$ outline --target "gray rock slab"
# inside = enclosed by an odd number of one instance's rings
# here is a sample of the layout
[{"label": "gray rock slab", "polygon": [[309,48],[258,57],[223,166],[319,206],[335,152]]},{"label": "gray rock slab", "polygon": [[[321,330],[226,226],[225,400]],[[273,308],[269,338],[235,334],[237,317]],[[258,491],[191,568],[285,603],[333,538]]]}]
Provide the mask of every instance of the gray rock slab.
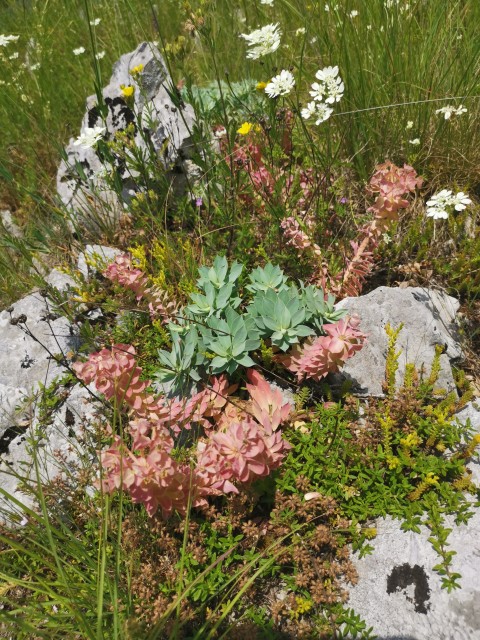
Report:
[{"label": "gray rock slab", "polygon": [[[138,150],[147,155],[152,148],[177,194],[184,193],[193,174],[189,161],[193,150],[192,132],[195,122],[193,107],[171,97],[177,92],[157,46],[144,41],[134,51],[121,56],[114,66],[110,82],[102,91],[103,99],[107,109],[105,117],[100,113],[96,95],[87,98],[87,107],[81,128],[82,133],[89,127],[106,127],[105,140],[112,141],[116,133],[122,131],[132,123],[135,127],[134,139]],[[105,166],[95,148],[84,148],[74,145],[72,139],[66,149],[66,159],[62,161],[57,174],[57,192],[78,225],[85,224],[92,230],[99,230],[116,224],[132,194],[142,186],[136,184],[137,174],[120,159],[113,165]],[[121,200],[108,186],[104,176],[106,172],[116,174],[121,181],[123,191]],[[121,85],[132,85],[136,87],[133,98],[127,100],[122,96]],[[129,70],[141,64],[145,65],[141,75],[134,79]],[[142,123],[141,132],[136,125],[140,118]]]},{"label": "gray rock slab", "polygon": [[[39,414],[40,392],[30,399],[30,405],[32,417],[30,424],[17,429],[18,434],[8,444],[8,448],[3,447],[0,456],[0,487],[10,495],[28,507],[32,507],[36,504],[32,496],[22,491],[22,479],[35,486],[37,479],[37,472],[43,484],[61,476],[75,482],[78,466],[92,465],[95,447],[89,446],[90,430],[94,422],[98,419],[97,415],[99,404],[85,387],[78,384],[69,389],[58,388],[60,403],[45,424],[40,423]],[[0,521],[15,521],[5,515],[22,511],[10,500],[3,495],[0,501]],[[36,468],[34,455],[37,463]]]},{"label": "gray rock slab", "polygon": [[402,383],[406,363],[413,363],[419,368],[424,364],[428,374],[434,355],[436,345],[443,345],[444,351],[440,358],[441,370],[437,386],[448,391],[456,389],[450,364],[459,361],[464,357],[458,337],[455,319],[459,304],[456,299],[436,290],[417,287],[400,288],[380,287],[368,294],[355,298],[346,298],[338,303],[337,308],[346,308],[351,316],[354,312],[360,316],[360,329],[366,333],[368,338],[361,352],[346,362],[341,375],[352,380],[354,393],[360,396],[383,396],[382,385],[385,375],[385,365],[387,349],[387,337],[384,329],[388,322],[393,328],[403,323],[404,327],[399,336],[397,346],[401,351],[397,376],[397,386]]},{"label": "gray rock slab", "polygon": [[20,238],[22,237],[22,232],[20,228],[14,221],[10,210],[0,210],[0,221],[2,224],[5,231],[15,237]]},{"label": "gray rock slab", "polygon": [[77,267],[80,273],[87,279],[88,279],[90,275],[94,275],[97,271],[101,270],[110,263],[113,262],[116,256],[122,253],[122,251],[113,247],[111,247],[95,244],[87,244],[83,252],[78,255]]},{"label": "gray rock slab", "polygon": [[[388,517],[376,522],[378,535],[371,543],[374,548],[373,554],[356,561],[359,578],[358,584],[350,589],[349,606],[354,609],[381,640],[480,640],[480,510],[476,508],[473,516],[467,524],[455,525],[452,518],[448,517],[446,526],[453,528],[448,540],[449,549],[456,551],[452,564],[452,570],[461,574],[460,584],[462,588],[449,593],[441,587],[441,577],[431,569],[440,561],[428,540],[429,530],[423,526],[421,533],[405,532],[400,529],[401,522]],[[456,416],[462,423],[468,418],[480,431],[480,410],[472,402]],[[472,479],[478,484],[480,480],[480,464],[478,459],[468,465],[472,473]]]},{"label": "gray rock slab", "polygon": [[[16,424],[18,415],[16,408],[22,404],[22,400],[26,398],[37,389],[39,384],[49,385],[55,377],[61,375],[64,371],[63,367],[56,362],[52,356],[76,349],[78,345],[76,330],[66,318],[52,314],[52,308],[39,292],[35,292],[14,303],[9,311],[0,311],[0,438],[4,436],[5,431]],[[66,275],[54,270],[46,280],[50,284],[62,290],[74,282]],[[23,316],[24,323],[11,324],[12,319],[17,320]]]}]

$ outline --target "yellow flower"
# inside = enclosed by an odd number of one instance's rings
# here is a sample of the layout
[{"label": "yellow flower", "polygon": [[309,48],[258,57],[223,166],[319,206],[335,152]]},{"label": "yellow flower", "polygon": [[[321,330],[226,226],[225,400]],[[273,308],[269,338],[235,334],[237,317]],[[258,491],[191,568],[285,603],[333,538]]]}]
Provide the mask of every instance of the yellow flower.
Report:
[{"label": "yellow flower", "polygon": [[120,87],[123,97],[128,98],[132,97],[134,93],[135,89],[135,87],[131,85],[126,86],[122,84]]},{"label": "yellow flower", "polygon": [[439,476],[433,474],[433,472],[429,472],[425,478],[425,482],[429,485],[437,485],[439,480]]},{"label": "yellow flower", "polygon": [[130,70],[130,74],[133,76],[140,74],[143,70],[144,69],[144,65],[143,64],[139,64],[137,65],[131,69]]},{"label": "yellow flower", "polygon": [[238,134],[242,135],[246,135],[250,132],[253,127],[253,125],[252,124],[248,122],[244,122],[237,131]]},{"label": "yellow flower", "polygon": [[400,442],[404,447],[408,448],[412,448],[420,444],[421,440],[417,433],[415,432],[408,434],[406,437],[401,439]]},{"label": "yellow flower", "polygon": [[267,83],[262,81],[263,82],[258,82],[256,85],[256,90],[259,91],[263,91],[267,85]]},{"label": "yellow flower", "polygon": [[400,464],[400,460],[396,457],[392,456],[388,456],[387,459],[387,463],[390,470],[397,468]]}]

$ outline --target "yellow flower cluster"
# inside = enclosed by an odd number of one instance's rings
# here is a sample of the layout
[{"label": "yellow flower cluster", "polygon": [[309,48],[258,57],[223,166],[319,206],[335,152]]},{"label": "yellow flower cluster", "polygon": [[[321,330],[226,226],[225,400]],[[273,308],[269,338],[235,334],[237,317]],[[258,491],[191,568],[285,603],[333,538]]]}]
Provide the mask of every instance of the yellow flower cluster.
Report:
[{"label": "yellow flower cluster", "polygon": [[132,75],[134,77],[138,75],[143,71],[144,67],[143,63],[142,65],[141,63],[130,69],[130,75]]},{"label": "yellow flower cluster", "polygon": [[394,456],[387,456],[387,460],[388,468],[391,470],[396,469],[400,464],[400,459]]},{"label": "yellow flower cluster", "polygon": [[305,598],[301,597],[296,597],[296,608],[291,610],[290,615],[291,619],[297,620],[299,617],[301,615],[308,612],[313,606],[311,601]]},{"label": "yellow flower cluster", "polygon": [[422,441],[421,439],[416,432],[412,432],[405,437],[400,440],[400,444],[406,448],[413,448],[419,445]]},{"label": "yellow flower cluster", "polygon": [[121,84],[120,87],[122,94],[124,98],[128,98],[132,97],[135,91],[135,87],[131,85],[125,85]]},{"label": "yellow flower cluster", "polygon": [[425,478],[425,480],[426,484],[431,485],[437,485],[439,480],[439,476],[436,475],[435,476],[433,472],[428,472]]}]

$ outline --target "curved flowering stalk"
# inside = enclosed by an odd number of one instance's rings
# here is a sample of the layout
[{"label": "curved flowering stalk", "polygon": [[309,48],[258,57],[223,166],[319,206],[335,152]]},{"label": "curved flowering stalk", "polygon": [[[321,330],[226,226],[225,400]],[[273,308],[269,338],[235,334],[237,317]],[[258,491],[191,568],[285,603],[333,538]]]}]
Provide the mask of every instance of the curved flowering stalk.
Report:
[{"label": "curved flowering stalk", "polygon": [[169,322],[178,312],[178,306],[173,302],[168,300],[168,293],[155,287],[150,287],[147,277],[142,270],[134,266],[131,257],[125,253],[116,256],[114,262],[108,265],[102,274],[107,278],[113,282],[117,283],[134,292],[137,300],[145,299],[148,303],[150,313],[152,317],[160,316],[163,323]]},{"label": "curved flowering stalk", "polygon": [[403,208],[407,207],[409,203],[405,197],[410,193],[414,193],[417,187],[420,188],[424,180],[418,176],[414,168],[406,164],[401,168],[397,166],[390,161],[384,163],[376,166],[375,171],[367,188],[367,192],[371,194],[378,194],[374,204],[368,210],[375,214],[374,228],[382,231],[392,223],[398,219],[398,211]]},{"label": "curved flowering stalk", "polygon": [[374,253],[379,243],[381,234],[394,222],[398,220],[398,212],[403,208],[407,207],[409,203],[406,197],[422,185],[423,179],[418,176],[414,168],[405,164],[403,168],[396,166],[390,160],[376,166],[376,170],[371,179],[367,189],[368,194],[377,194],[375,203],[366,210],[375,214],[375,218],[371,222],[360,230],[358,241],[350,243],[353,251],[352,257],[347,258],[345,267],[337,276],[326,278],[325,265],[322,264],[321,273],[316,279],[323,284],[328,280],[328,289],[339,298],[359,295],[363,287],[364,282],[374,266]]},{"label": "curved flowering stalk", "polygon": [[307,340],[302,346],[296,345],[287,355],[278,357],[279,361],[290,371],[296,375],[298,381],[308,378],[318,381],[329,373],[337,372],[347,360],[363,347],[366,335],[358,329],[360,319],[356,317],[351,317],[330,325],[324,325],[324,329],[327,335]]}]

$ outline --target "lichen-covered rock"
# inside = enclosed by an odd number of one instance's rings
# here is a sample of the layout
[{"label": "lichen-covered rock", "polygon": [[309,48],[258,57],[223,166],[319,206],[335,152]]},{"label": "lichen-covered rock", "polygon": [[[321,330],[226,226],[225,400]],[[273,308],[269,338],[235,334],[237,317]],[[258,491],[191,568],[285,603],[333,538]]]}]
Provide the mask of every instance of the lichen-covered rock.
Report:
[{"label": "lichen-covered rock", "polygon": [[78,271],[87,279],[88,279],[90,275],[94,275],[97,271],[101,270],[109,264],[114,261],[116,256],[122,254],[122,250],[111,247],[96,244],[92,245],[88,243],[85,247],[84,251],[79,254],[77,264]]},{"label": "lichen-covered rock", "polygon": [[[193,108],[182,101],[172,99],[176,92],[164,61],[156,46],[148,42],[142,42],[135,51],[123,55],[114,66],[110,83],[101,91],[106,109],[103,115],[95,94],[87,99],[87,110],[82,123],[81,133],[88,127],[107,127],[103,139],[110,141],[130,124],[135,126],[134,140],[138,150],[148,156],[153,148],[158,163],[172,182],[176,193],[183,193],[195,168],[189,159],[192,152],[192,131],[195,121]],[[105,167],[95,149],[75,146],[72,139],[66,150],[66,160],[62,161],[57,174],[57,191],[63,203],[71,212],[73,218],[97,230],[116,223],[123,211],[123,204],[129,201],[131,192],[136,190],[136,174],[120,158],[114,167]],[[123,202],[119,201],[117,195],[108,186],[103,176],[106,168],[115,173],[123,188]],[[132,98],[124,98],[120,85],[136,87]],[[133,77],[130,70],[143,64],[143,71]],[[136,125],[140,118],[142,123],[141,132]]]},{"label": "lichen-covered rock", "polygon": [[[85,387],[77,384],[70,388],[58,387],[55,391],[55,405],[50,414],[42,405],[42,396],[40,392],[30,401],[31,419],[11,427],[0,440],[0,488],[28,507],[35,507],[35,501],[32,495],[23,491],[20,485],[26,482],[35,488],[37,481],[37,471],[43,484],[60,477],[68,478],[71,485],[76,481],[79,467],[91,467],[94,447],[90,441],[92,426],[98,419],[97,413],[100,405]],[[19,511],[14,502],[2,494],[0,498],[0,521],[14,522],[19,520],[7,515]]]},{"label": "lichen-covered rock", "polygon": [[[65,317],[56,315],[47,299],[39,292],[35,292],[17,301],[7,310],[0,312],[0,438],[4,438],[5,432],[16,425],[18,418],[24,414],[16,412],[16,407],[37,389],[40,383],[48,386],[55,377],[61,375],[66,370],[52,357],[76,349],[78,342],[76,330]],[[47,283],[62,291],[73,282],[69,276],[54,270],[47,278]]]},{"label": "lichen-covered rock", "polygon": [[[480,509],[474,507],[474,514],[466,524],[455,525],[452,516],[447,516],[445,526],[452,529],[447,541],[448,549],[456,552],[453,558],[451,571],[461,574],[461,588],[449,593],[441,587],[441,577],[431,569],[441,561],[428,541],[430,533],[426,527],[421,527],[421,534],[400,530],[401,522],[388,517],[376,522],[377,536],[371,543],[374,549],[372,554],[356,561],[359,578],[358,584],[350,589],[349,605],[361,616],[376,635],[384,640],[480,640],[480,610],[477,605],[480,600]],[[455,416],[462,425],[469,419],[472,428],[480,433],[480,406],[471,403]],[[480,465],[478,460],[468,464],[474,483],[480,484]]]},{"label": "lichen-covered rock", "polygon": [[441,345],[444,350],[440,358],[441,370],[437,386],[448,391],[456,389],[450,364],[459,361],[463,358],[462,349],[458,339],[455,319],[459,304],[456,299],[437,290],[420,288],[401,288],[379,287],[370,293],[356,298],[345,298],[337,306],[348,310],[349,315],[358,314],[361,320],[359,328],[367,334],[367,341],[359,354],[347,361],[342,370],[342,376],[352,381],[352,391],[359,396],[372,396],[379,397],[383,396],[382,385],[385,375],[385,366],[387,347],[387,336],[384,329],[388,322],[393,327],[398,327],[402,322],[404,326],[398,338],[397,347],[401,352],[397,374],[397,386],[402,383],[406,363],[414,363],[419,370],[424,365],[428,373],[434,356],[436,345]]}]

